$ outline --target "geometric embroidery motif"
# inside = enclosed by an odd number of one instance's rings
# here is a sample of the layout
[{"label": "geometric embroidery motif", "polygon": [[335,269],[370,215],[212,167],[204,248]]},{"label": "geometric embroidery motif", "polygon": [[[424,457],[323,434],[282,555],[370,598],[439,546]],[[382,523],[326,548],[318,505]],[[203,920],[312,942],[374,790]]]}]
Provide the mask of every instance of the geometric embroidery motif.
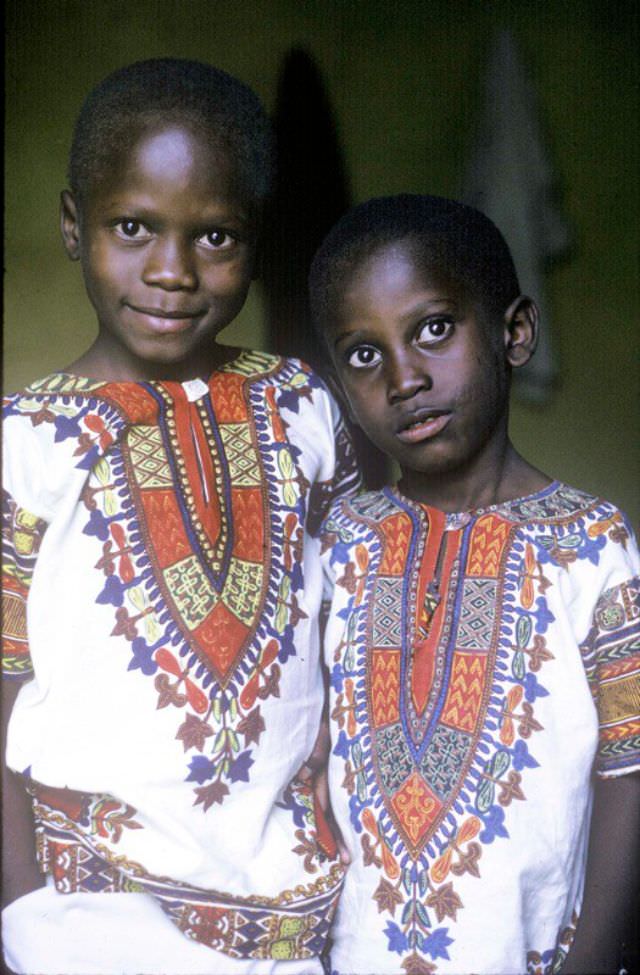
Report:
[{"label": "geometric embroidery motif", "polygon": [[131,463],[136,481],[140,488],[172,488],[172,478],[166,453],[163,447],[161,431],[158,426],[135,426],[128,433],[127,442],[130,452]]},{"label": "geometric embroidery motif", "polygon": [[223,443],[231,482],[236,486],[257,486],[261,484],[261,472],[251,437],[251,427],[245,423],[222,423],[219,428]]},{"label": "geometric embroidery motif", "polygon": [[[335,643],[331,684],[335,694],[353,682],[355,706],[350,723],[332,713],[341,730],[333,754],[346,760],[343,790],[348,794],[350,820],[360,837],[362,868],[372,869],[370,893],[384,919],[388,951],[399,957],[384,970],[435,974],[438,959],[455,960],[446,948],[454,943],[456,914],[465,905],[456,888],[462,874],[480,878],[483,849],[497,837],[509,837],[514,814],[508,807],[526,799],[526,783],[534,781],[536,740],[531,733],[544,730],[536,715],[549,703],[536,701],[549,695],[540,672],[553,657],[545,635],[553,619],[541,566],[568,553],[566,567],[579,558],[595,563],[611,520],[592,523],[593,498],[557,488],[538,506],[545,520],[579,514],[592,522],[583,533],[570,522],[539,526],[523,524],[531,516],[524,503],[509,503],[489,514],[481,513],[446,529],[453,541],[442,547],[438,521],[429,510],[387,488],[344,503],[332,522],[330,539],[340,539],[330,560],[337,573],[336,602],[346,627],[341,641]],[[603,598],[582,652],[589,682],[598,681],[601,743],[598,770],[604,773],[628,766],[640,749],[640,728],[636,672],[640,665],[637,646],[640,612],[631,609],[630,593]],[[427,638],[418,643],[413,632],[426,581],[434,577],[433,561],[439,562],[440,605]],[[522,534],[535,555],[537,589],[528,602],[521,591]],[[431,693],[421,711],[417,706],[414,677],[430,678],[425,661],[432,666]],[[412,531],[405,540],[400,536],[398,510],[412,517]],[[555,953],[545,951],[539,962],[547,972],[559,970]],[[360,567],[361,588],[357,593],[351,581]],[[356,873],[359,900],[368,888]],[[569,531],[573,547],[563,550],[560,544]],[[437,560],[431,555],[439,545],[444,554]],[[367,626],[348,624],[364,616]],[[624,546],[626,534],[610,539]],[[618,647],[623,628],[626,650]],[[373,555],[367,567],[363,549]]]},{"label": "geometric embroidery motif", "polygon": [[382,782],[387,794],[392,795],[407,780],[413,768],[411,755],[400,726],[396,724],[380,729],[375,736],[375,745],[377,754],[378,768]]},{"label": "geometric embroidery motif", "polygon": [[400,647],[402,642],[401,635],[402,616],[401,611],[402,604],[403,582],[402,577],[378,577],[375,586],[375,591],[373,597],[373,624],[372,645],[379,647]]},{"label": "geometric embroidery motif", "polygon": [[155,896],[164,912],[187,937],[238,959],[266,959],[287,960],[309,958],[320,954],[325,947],[343,880],[343,868],[336,863],[327,874],[307,885],[284,891],[275,897],[239,897],[172,884],[146,874],[139,865],[120,857],[112,863],[92,851],[56,825],[40,821],[38,841],[41,865],[52,874],[56,889],[62,894],[78,892],[147,892]]},{"label": "geometric embroidery motif", "polygon": [[460,778],[460,768],[469,751],[470,736],[460,731],[440,725],[435,730],[420,764],[420,770],[434,792],[445,802],[449,794]]},{"label": "geometric embroidery motif", "polygon": [[461,606],[462,608],[456,643],[461,649],[479,649],[486,650],[490,648],[495,618],[496,590],[496,581],[492,579],[471,579],[467,578],[464,582],[464,588]]},{"label": "geometric embroidery motif", "polygon": [[263,565],[232,558],[221,597],[226,606],[241,620],[247,625],[250,626],[255,616],[261,597],[263,574]]},{"label": "geometric embroidery motif", "polygon": [[397,721],[399,716],[400,664],[400,653],[399,649],[395,651],[377,649],[371,656],[371,676],[370,681],[371,687],[373,726],[377,727]]},{"label": "geometric embroidery motif", "polygon": [[441,803],[428,787],[423,778],[415,771],[406,781],[393,800],[393,807],[410,841],[409,846],[418,846],[433,823],[437,818],[441,808]]},{"label": "geometric embroidery motif", "polygon": [[217,596],[203,571],[200,561],[192,555],[163,570],[168,591],[177,607],[181,618],[189,630],[194,630],[206,617],[211,611],[217,600]]},{"label": "geometric embroidery motif", "polygon": [[473,653],[457,650],[452,655],[449,685],[440,719],[443,725],[471,734],[475,733],[478,717],[481,711],[485,685],[485,677],[488,655],[484,653]]}]

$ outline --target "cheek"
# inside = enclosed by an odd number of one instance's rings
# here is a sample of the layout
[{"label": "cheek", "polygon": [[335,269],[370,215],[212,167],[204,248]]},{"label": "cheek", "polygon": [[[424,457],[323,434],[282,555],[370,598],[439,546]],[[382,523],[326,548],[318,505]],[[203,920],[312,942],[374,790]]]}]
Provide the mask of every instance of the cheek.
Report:
[{"label": "cheek", "polygon": [[127,260],[117,252],[96,244],[91,250],[87,258],[83,263],[83,269],[87,280],[92,282],[94,289],[106,293],[116,290],[127,282],[135,273],[136,262],[133,255],[129,255]]},{"label": "cheek", "polygon": [[343,387],[350,417],[369,435],[372,440],[377,441],[383,433],[383,423],[385,416],[385,403],[381,402],[380,397],[376,395],[375,390],[367,390],[359,388],[353,389],[348,389]]}]

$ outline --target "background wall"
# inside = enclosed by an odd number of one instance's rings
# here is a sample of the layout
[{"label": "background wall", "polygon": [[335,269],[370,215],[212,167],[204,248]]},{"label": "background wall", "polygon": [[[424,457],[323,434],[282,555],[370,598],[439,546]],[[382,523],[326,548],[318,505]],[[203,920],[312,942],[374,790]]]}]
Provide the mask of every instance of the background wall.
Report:
[{"label": "background wall", "polygon": [[[94,335],[92,311],[84,297],[78,269],[64,258],[57,227],[58,192],[65,184],[66,155],[73,120],[87,91],[110,70],[138,58],[171,55],[208,60],[246,80],[273,109],[279,66],[291,46],[306,46],[321,68],[337,121],[354,203],[373,195],[407,191],[457,195],[478,116],[487,52],[495,30],[503,25],[513,29],[535,84],[573,238],[572,256],[548,274],[547,286],[561,375],[549,405],[537,408],[515,401],[512,426],[515,443],[534,463],[556,476],[605,495],[625,508],[638,528],[640,504],[637,488],[638,352],[637,218],[638,214],[637,64],[638,16],[635,2],[588,0],[288,0],[11,0],[7,4],[5,331],[5,389],[11,390],[77,357]],[[268,348],[260,287],[256,284],[239,322],[230,327],[228,341]]]}]

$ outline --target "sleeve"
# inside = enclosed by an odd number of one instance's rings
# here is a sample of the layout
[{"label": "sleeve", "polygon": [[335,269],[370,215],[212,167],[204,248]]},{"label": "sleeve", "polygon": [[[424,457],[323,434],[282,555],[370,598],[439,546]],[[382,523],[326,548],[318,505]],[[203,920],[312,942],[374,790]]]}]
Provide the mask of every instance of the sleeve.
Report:
[{"label": "sleeve", "polygon": [[640,770],[640,580],[637,573],[637,546],[631,534],[623,546],[618,546],[617,561],[624,563],[625,576],[601,593],[596,605],[590,631],[581,648],[587,676],[597,708],[599,721],[599,743],[595,769],[599,778],[608,778]]},{"label": "sleeve", "polygon": [[313,485],[311,493],[308,524],[312,534],[317,534],[323,521],[332,505],[340,498],[356,494],[362,487],[362,480],[351,436],[338,406],[329,391],[324,389],[328,402],[332,425],[335,456],[332,476],[325,480],[318,481]]},{"label": "sleeve", "polygon": [[3,530],[2,579],[2,676],[11,680],[29,678],[33,673],[27,637],[27,600],[40,543],[47,526],[45,521],[17,505],[7,491],[3,489]]}]

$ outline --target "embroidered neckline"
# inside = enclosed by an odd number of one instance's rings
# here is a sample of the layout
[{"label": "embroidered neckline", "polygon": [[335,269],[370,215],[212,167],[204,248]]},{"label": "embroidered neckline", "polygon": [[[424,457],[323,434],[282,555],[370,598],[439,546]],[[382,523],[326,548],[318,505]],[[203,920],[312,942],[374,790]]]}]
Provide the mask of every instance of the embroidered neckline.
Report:
[{"label": "embroidered neckline", "polygon": [[424,502],[415,501],[404,494],[397,485],[386,486],[381,490],[388,497],[412,508],[417,511],[439,511],[445,516],[446,522],[445,530],[449,531],[464,527],[472,520],[485,514],[494,512],[504,514],[508,516],[509,510],[531,502],[535,502],[546,499],[565,486],[561,480],[553,479],[547,486],[536,492],[489,505],[455,512],[446,512],[439,508]]},{"label": "embroidered neckline", "polygon": [[[23,392],[40,393],[44,392],[67,395],[92,392],[104,386],[125,388],[129,387],[150,386],[173,389],[181,387],[188,399],[192,389],[210,386],[211,382],[216,375],[236,371],[239,366],[244,366],[248,360],[255,362],[256,352],[242,348],[236,356],[213,370],[205,381],[199,378],[182,381],[169,379],[135,380],[97,379],[60,370],[50,373],[43,377],[28,384]],[[264,359],[265,364],[278,361],[279,357],[270,353],[256,353]]]}]

